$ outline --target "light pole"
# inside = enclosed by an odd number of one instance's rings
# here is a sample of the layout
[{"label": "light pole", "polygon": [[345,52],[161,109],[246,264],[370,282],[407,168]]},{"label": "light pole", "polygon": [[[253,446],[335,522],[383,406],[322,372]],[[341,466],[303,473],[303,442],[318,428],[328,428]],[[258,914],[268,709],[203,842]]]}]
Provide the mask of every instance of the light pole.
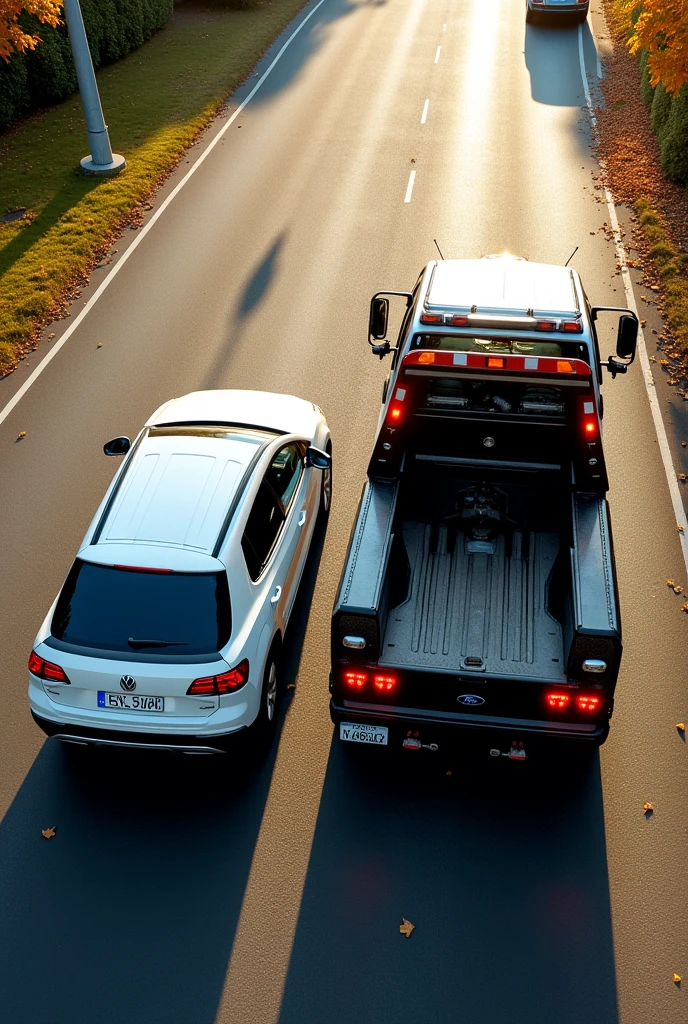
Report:
[{"label": "light pole", "polygon": [[125,157],[112,153],[107,129],[103,115],[79,0],[64,0],[64,9],[90,146],[90,156],[83,158],[80,162],[82,169],[88,174],[101,175],[116,174],[126,166]]}]

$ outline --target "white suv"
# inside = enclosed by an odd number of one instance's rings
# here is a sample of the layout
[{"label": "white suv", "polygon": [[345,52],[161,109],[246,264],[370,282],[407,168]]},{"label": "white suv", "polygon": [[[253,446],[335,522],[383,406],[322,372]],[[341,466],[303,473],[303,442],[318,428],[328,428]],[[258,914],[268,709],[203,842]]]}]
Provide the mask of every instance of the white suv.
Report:
[{"label": "white suv", "polygon": [[133,444],[121,437],[105,445],[106,454],[127,454],[94,518],[61,591],[38,634],[29,662],[29,700],[34,719],[47,734],[71,742],[171,748],[191,753],[224,751],[233,734],[253,725],[268,732],[275,718],[280,648],[319,514],[329,512],[332,479],[330,432],[322,412],[313,404],[288,395],[226,390],[197,392],[167,403],[151,417]]}]

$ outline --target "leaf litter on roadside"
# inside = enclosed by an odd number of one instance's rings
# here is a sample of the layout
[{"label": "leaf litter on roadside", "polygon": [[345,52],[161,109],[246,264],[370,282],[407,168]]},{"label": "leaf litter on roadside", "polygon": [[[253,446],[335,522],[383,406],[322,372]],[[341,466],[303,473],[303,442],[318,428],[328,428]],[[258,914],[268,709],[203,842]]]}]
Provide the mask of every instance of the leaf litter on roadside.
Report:
[{"label": "leaf litter on roadside", "polygon": [[406,938],[409,938],[411,934],[415,927],[412,923],[405,918],[402,918],[402,924],[398,927],[401,934],[405,935]]}]

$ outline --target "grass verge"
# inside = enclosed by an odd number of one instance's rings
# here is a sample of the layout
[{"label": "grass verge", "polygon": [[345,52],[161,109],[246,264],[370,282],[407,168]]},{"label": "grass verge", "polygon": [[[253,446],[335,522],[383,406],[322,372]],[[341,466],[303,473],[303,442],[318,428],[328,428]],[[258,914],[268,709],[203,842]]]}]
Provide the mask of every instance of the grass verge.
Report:
[{"label": "grass verge", "polygon": [[171,23],[131,56],[98,72],[98,84],[114,150],[127,156],[127,170],[115,179],[100,180],[82,176],[75,169],[88,149],[78,96],[26,120],[0,137],[0,213],[22,207],[27,211],[23,218],[0,226],[0,376],[10,372],[27,350],[34,347],[40,326],[59,313],[66,297],[94,264],[116,232],[124,226],[166,176],[227,97],[245,78],[276,36],[304,4],[304,0],[259,0],[250,9],[230,10],[219,0],[186,0],[176,10]]},{"label": "grass verge", "polygon": [[684,355],[688,355],[688,279],[686,275],[688,268],[688,254],[682,253],[672,241],[662,217],[650,204],[647,200],[641,198],[634,203],[639,225],[645,240],[647,257],[651,260],[658,277],[661,281],[664,300],[664,310],[667,324],[678,349]]}]

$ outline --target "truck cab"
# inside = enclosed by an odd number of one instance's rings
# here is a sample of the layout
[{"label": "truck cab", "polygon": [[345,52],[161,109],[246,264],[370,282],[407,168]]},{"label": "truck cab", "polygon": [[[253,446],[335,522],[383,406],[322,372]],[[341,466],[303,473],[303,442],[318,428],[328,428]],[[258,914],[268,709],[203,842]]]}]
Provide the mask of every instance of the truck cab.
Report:
[{"label": "truck cab", "polygon": [[[623,374],[634,359],[638,322],[630,310],[591,306],[575,270],[504,255],[476,260],[439,260],[426,265],[412,292],[376,293],[371,302],[369,333],[374,355],[392,357],[371,459],[334,607],[332,625],[331,715],[344,742],[436,750],[472,732],[494,754],[522,760],[535,737],[601,744],[608,734],[622,647],[602,433],[602,373]],[[602,363],[594,323],[603,311],[618,315],[617,355]],[[386,339],[390,296],[404,299],[407,307],[396,346]]]}]

